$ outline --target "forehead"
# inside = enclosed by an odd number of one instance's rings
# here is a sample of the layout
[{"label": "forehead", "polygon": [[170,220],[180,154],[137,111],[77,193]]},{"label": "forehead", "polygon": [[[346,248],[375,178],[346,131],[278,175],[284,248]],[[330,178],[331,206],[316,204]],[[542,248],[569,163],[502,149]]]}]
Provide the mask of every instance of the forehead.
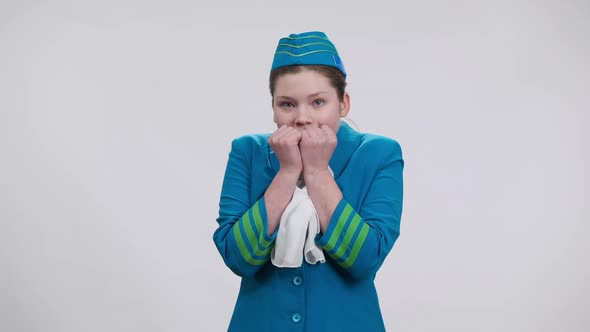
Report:
[{"label": "forehead", "polygon": [[277,78],[275,86],[275,95],[279,96],[302,97],[323,92],[326,93],[336,93],[336,89],[332,87],[328,78],[316,71],[310,70],[303,70],[296,73],[287,73],[282,75]]}]

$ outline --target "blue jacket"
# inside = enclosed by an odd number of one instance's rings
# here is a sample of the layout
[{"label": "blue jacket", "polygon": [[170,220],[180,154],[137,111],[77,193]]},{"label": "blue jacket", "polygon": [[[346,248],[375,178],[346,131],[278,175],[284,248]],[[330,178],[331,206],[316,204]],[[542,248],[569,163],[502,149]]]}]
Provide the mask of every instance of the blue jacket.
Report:
[{"label": "blue jacket", "polygon": [[317,234],[316,243],[326,252],[326,263],[311,265],[303,261],[301,268],[277,268],[269,261],[276,234],[268,236],[264,194],[279,169],[279,163],[268,143],[269,134],[244,136],[233,140],[222,188],[218,224],[213,239],[226,265],[236,274],[242,277],[238,298],[228,330],[253,332],[280,331],[334,332],[339,331],[385,331],[374,283],[375,275],[399,235],[402,208],[403,182],[402,176],[404,164],[399,144],[394,140],[381,136],[356,132],[343,121],[337,133],[338,142],[329,164],[334,173],[334,177],[344,196],[335,210],[325,234]]}]

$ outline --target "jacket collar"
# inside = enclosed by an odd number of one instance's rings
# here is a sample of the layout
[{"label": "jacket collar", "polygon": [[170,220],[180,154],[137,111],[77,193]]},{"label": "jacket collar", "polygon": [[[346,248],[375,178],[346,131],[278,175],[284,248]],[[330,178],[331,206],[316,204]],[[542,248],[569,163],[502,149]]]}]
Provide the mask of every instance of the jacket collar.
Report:
[{"label": "jacket collar", "polygon": [[[352,128],[345,122],[342,120],[337,133],[337,138],[338,142],[330,161],[329,165],[334,173],[334,178],[338,178],[347,164],[355,150],[360,144],[361,138],[361,134]],[[279,161],[271,147],[267,144],[268,151],[267,152],[268,164],[274,173],[278,172],[280,165]]]}]

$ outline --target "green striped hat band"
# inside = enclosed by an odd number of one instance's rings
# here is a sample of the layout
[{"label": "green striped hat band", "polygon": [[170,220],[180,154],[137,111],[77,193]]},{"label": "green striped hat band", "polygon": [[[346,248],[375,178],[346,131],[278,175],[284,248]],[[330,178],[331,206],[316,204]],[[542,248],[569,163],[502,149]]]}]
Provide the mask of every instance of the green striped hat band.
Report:
[{"label": "green striped hat band", "polygon": [[286,37],[280,39],[274,55],[271,71],[280,67],[296,65],[324,65],[338,68],[346,78],[346,72],[343,64],[339,56],[336,48],[323,32],[315,31],[298,34],[292,34]]}]

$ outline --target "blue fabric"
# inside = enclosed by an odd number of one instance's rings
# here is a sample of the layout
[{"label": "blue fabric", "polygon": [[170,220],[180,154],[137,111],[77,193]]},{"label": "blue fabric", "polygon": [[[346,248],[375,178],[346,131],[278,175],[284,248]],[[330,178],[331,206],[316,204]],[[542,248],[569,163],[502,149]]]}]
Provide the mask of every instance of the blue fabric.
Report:
[{"label": "blue fabric", "polygon": [[279,162],[267,142],[270,134],[244,136],[233,140],[222,188],[218,224],[213,239],[226,265],[242,279],[237,301],[228,331],[306,331],[310,332],[339,331],[385,331],[374,283],[375,275],[393,246],[399,234],[402,208],[404,162],[399,144],[394,140],[381,136],[356,132],[342,121],[337,134],[338,142],[330,163],[336,181],[343,194],[343,198],[335,210],[325,234],[318,234],[316,242],[326,253],[326,263],[313,265],[304,262],[301,268],[277,268],[268,260],[277,234],[268,237],[264,193],[279,169]]},{"label": "blue fabric", "polygon": [[324,65],[338,68],[346,77],[346,71],[336,48],[332,42],[328,38],[325,33],[317,31],[312,31],[299,34],[292,34],[286,37],[280,39],[276,49],[271,69],[271,71],[280,67],[296,65]]}]

